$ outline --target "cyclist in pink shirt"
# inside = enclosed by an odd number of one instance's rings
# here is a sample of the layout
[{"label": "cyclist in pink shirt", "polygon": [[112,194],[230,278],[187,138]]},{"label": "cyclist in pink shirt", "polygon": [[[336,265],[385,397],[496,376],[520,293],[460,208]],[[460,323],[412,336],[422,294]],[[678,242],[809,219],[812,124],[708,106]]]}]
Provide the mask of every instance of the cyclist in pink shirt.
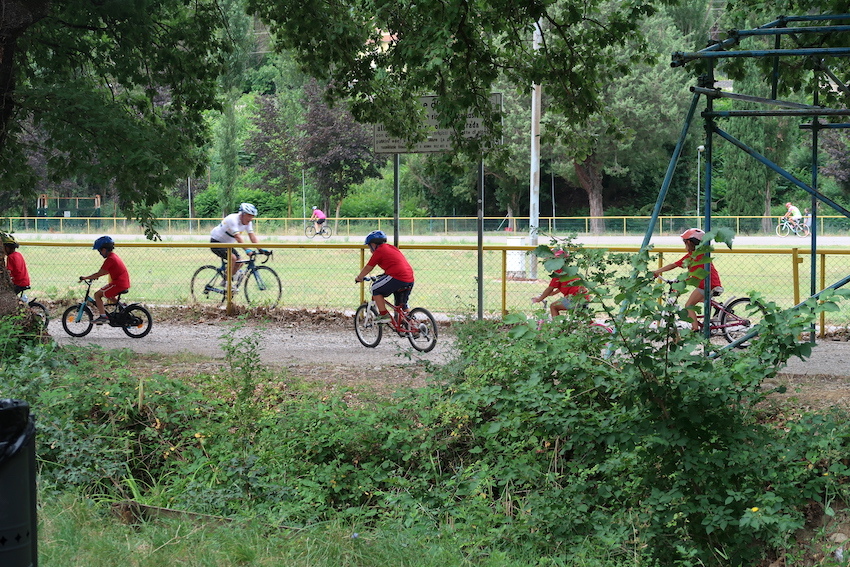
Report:
[{"label": "cyclist in pink shirt", "polygon": [[312,210],[312,215],[310,219],[314,222],[315,229],[316,233],[320,233],[323,225],[326,221],[327,218],[325,213],[320,209],[313,205]]}]

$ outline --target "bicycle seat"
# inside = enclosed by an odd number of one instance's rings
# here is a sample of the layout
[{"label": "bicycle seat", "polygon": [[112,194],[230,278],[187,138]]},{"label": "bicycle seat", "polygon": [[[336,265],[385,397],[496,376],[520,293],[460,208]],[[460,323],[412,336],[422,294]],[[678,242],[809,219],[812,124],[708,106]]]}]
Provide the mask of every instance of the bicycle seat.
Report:
[{"label": "bicycle seat", "polygon": [[724,292],[724,288],[721,286],[717,286],[713,288],[712,287],[711,292],[712,296],[715,297],[720,295]]}]

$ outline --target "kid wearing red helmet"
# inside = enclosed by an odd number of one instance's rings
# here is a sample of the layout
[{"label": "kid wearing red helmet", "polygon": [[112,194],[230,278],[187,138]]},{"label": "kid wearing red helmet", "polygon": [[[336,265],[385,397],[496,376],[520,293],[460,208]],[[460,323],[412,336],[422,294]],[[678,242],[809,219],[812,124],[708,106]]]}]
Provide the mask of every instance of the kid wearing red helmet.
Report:
[{"label": "kid wearing red helmet", "polygon": [[[537,303],[550,296],[560,292],[565,296],[560,301],[555,301],[549,305],[549,310],[552,317],[556,316],[562,311],[575,308],[586,304],[589,298],[586,294],[586,290],[583,286],[573,285],[581,278],[575,277],[563,281],[557,274],[562,273],[562,270],[556,270],[546,289],[539,295],[532,298],[532,303]],[[562,257],[566,258],[570,255],[563,250],[556,250],[553,254],[557,257]]]},{"label": "kid wearing red helmet", "polygon": [[[722,284],[718,273],[713,263],[702,262],[703,254],[694,256],[695,249],[702,241],[705,234],[701,229],[691,228],[682,233],[681,237],[687,250],[687,254],[675,262],[653,271],[653,275],[657,277],[662,273],[673,269],[687,266],[689,272],[694,272],[701,269],[706,269],[710,272],[709,281],[711,290],[719,294],[722,290]],[[695,311],[690,308],[704,301],[705,295],[704,289],[706,280],[700,278],[697,286],[691,293],[685,305],[694,331],[699,331],[700,326]]]}]

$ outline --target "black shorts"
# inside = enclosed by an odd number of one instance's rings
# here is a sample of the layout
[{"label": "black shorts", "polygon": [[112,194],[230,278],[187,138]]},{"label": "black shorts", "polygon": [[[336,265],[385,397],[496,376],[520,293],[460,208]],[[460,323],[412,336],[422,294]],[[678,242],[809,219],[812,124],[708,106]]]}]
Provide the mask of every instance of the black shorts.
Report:
[{"label": "black shorts", "polygon": [[[226,262],[228,258],[228,251],[236,256],[237,260],[240,259],[240,254],[236,248],[227,249],[229,248],[211,248],[212,252]],[[220,242],[212,238],[210,241],[212,243],[218,243]]]},{"label": "black shorts", "polygon": [[324,224],[326,221],[326,219],[324,218],[320,219],[316,219],[315,223],[316,222],[318,224]]},{"label": "black shorts", "polygon": [[372,284],[371,291],[373,296],[378,295],[385,297],[393,295],[396,306],[407,308],[408,300],[414,284],[413,282],[403,282],[390,276],[383,274]]}]

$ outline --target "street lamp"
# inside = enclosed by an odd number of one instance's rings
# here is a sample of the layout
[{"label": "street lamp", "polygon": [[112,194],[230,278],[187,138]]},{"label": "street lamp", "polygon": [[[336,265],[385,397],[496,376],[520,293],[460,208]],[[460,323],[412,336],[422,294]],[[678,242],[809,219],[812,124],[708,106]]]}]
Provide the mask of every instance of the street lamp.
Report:
[{"label": "street lamp", "polygon": [[700,212],[700,184],[701,162],[701,157],[702,153],[705,149],[705,145],[699,145],[697,149],[698,151],[697,185],[696,204],[697,220],[697,227],[701,229]]}]

